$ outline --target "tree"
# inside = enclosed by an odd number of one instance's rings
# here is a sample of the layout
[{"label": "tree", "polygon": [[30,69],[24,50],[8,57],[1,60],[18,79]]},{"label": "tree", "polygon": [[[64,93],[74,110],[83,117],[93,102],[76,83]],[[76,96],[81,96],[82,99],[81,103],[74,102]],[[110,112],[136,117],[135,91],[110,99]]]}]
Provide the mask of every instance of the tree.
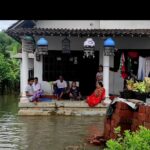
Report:
[{"label": "tree", "polygon": [[19,65],[19,61],[11,57],[11,55],[16,54],[17,52],[21,47],[21,45],[16,41],[3,32],[0,32],[0,85],[1,93],[3,94],[5,89],[14,89],[17,82],[18,84],[19,82]]}]

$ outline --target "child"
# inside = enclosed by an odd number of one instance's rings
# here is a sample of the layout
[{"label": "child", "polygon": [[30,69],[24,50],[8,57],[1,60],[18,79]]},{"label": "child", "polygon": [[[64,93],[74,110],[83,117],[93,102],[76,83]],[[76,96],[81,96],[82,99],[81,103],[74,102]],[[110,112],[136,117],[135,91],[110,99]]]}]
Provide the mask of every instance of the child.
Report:
[{"label": "child", "polygon": [[[105,96],[105,88],[104,90],[102,82],[97,82],[96,85],[96,89],[95,90],[91,95],[87,97],[87,102],[90,107],[93,107],[99,103],[103,100],[104,100]],[[103,104],[104,105],[105,105],[104,101]]]},{"label": "child", "polygon": [[98,69],[98,71],[96,75],[96,81],[99,82],[103,82],[103,66],[101,64]]},{"label": "child", "polygon": [[36,105],[37,99],[38,97],[36,95],[34,91],[33,86],[34,79],[30,78],[29,80],[28,78],[28,85],[27,85],[25,90],[26,94],[26,95],[28,98],[30,102],[34,102]]},{"label": "child", "polygon": [[35,99],[37,99],[41,97],[41,95],[42,97],[44,93],[42,89],[41,90],[41,85],[38,81],[38,79],[36,76],[34,79],[34,82],[32,86],[33,86],[34,93],[33,97],[34,95]]},{"label": "child", "polygon": [[79,89],[76,85],[76,82],[74,81],[73,80],[72,85],[70,89],[69,95],[70,99],[79,100],[81,99],[81,95]]},{"label": "child", "polygon": [[29,101],[33,101],[33,97],[34,93],[33,86],[32,87],[33,82],[34,82],[32,78],[29,78],[28,81],[28,83],[25,89],[26,95],[29,99]]}]

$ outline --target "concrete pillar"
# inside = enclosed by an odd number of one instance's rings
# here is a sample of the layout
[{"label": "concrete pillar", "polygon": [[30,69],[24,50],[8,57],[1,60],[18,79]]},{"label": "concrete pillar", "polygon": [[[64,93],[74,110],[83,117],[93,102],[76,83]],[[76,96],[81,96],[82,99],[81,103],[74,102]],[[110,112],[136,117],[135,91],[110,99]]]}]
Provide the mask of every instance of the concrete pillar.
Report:
[{"label": "concrete pillar", "polygon": [[[27,85],[28,75],[28,53],[23,50],[23,47],[22,50],[22,60],[21,75],[21,86],[22,90],[21,88],[22,92],[21,95],[20,102],[23,103],[29,102],[27,97],[26,96],[25,89]],[[22,44],[23,46],[23,42],[22,40]]]},{"label": "concrete pillar", "polygon": [[109,98],[109,56],[104,56],[103,54],[103,84],[106,91],[106,94],[105,103],[110,103],[111,101]]},{"label": "concrete pillar", "polygon": [[109,97],[109,56],[103,56],[103,83],[106,90],[106,97]]},{"label": "concrete pillar", "polygon": [[23,71],[21,70],[23,69],[22,66],[22,59],[21,57],[20,64],[20,95],[22,95],[23,89],[22,84],[23,86],[22,81],[22,75]]}]

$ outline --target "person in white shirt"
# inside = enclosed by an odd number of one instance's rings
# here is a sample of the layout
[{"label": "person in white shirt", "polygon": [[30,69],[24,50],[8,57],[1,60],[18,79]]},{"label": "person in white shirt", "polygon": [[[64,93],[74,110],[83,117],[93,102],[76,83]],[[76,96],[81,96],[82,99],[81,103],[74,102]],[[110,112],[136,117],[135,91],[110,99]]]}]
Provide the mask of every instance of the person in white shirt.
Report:
[{"label": "person in white shirt", "polygon": [[34,80],[30,78],[29,80],[28,78],[28,83],[25,89],[26,95],[31,103],[34,99],[34,95],[33,97],[34,93],[33,86],[32,85],[34,81],[32,81]]},{"label": "person in white shirt", "polygon": [[38,84],[38,78],[36,77],[35,76],[33,86],[34,92],[36,92],[40,90],[41,90],[41,86],[39,82]]},{"label": "person in white shirt", "polygon": [[103,66],[101,64],[98,69],[98,72],[96,74],[96,81],[98,82],[102,82],[103,84]]},{"label": "person in white shirt", "polygon": [[56,94],[58,100],[61,99],[67,87],[67,83],[66,82],[61,75],[60,75],[58,80],[54,81],[53,84],[56,85],[57,85]]},{"label": "person in white shirt", "polygon": [[36,76],[34,79],[34,82],[32,86],[33,86],[34,94],[36,98],[38,98],[42,96],[43,94],[43,90],[41,89],[41,85],[42,84],[38,83],[38,78]]}]

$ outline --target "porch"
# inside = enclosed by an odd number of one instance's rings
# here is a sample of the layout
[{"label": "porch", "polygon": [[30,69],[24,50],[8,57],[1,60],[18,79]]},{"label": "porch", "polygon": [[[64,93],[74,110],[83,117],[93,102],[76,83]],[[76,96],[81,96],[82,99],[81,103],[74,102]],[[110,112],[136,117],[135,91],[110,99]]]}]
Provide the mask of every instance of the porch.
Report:
[{"label": "porch", "polygon": [[102,104],[98,104],[98,105],[92,108],[88,106],[88,104],[84,101],[86,100],[80,101],[72,101],[68,100],[58,101],[53,99],[49,102],[39,102],[36,104],[35,104],[32,102],[24,103],[20,102],[19,104],[19,108],[18,115],[28,115],[32,116],[36,115],[47,115],[47,116],[51,115],[55,115],[78,116],[102,116],[106,114],[106,107],[108,106],[103,106]]}]

